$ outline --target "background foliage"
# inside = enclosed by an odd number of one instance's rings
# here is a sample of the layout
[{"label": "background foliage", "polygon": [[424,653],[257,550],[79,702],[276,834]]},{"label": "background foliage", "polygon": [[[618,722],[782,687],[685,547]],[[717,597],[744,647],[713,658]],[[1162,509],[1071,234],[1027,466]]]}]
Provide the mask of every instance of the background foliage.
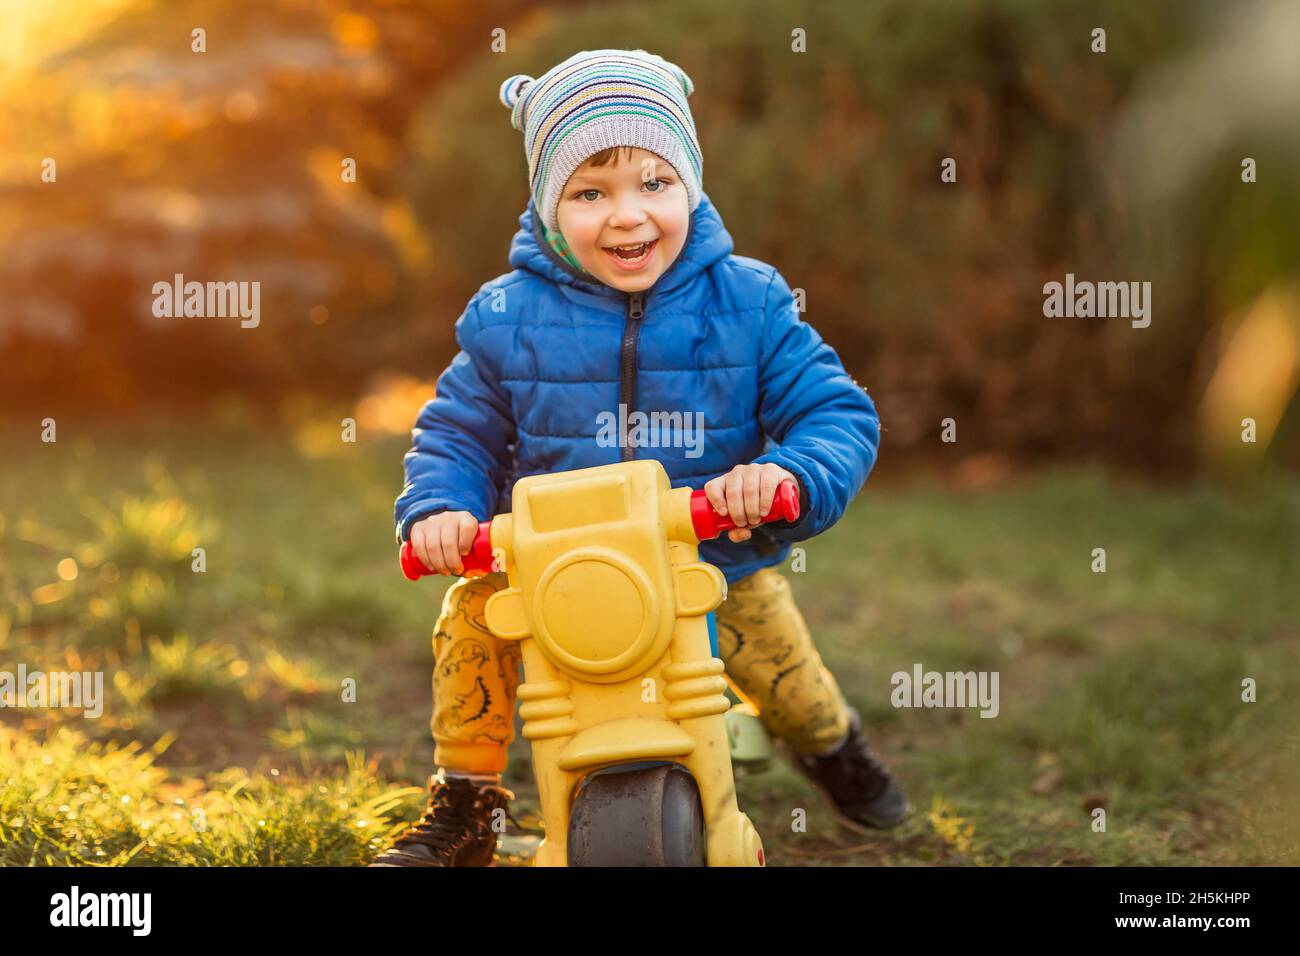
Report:
[{"label": "background foliage", "polygon": [[[128,408],[221,402],[233,392],[265,407],[297,394],[344,401],[364,393],[384,369],[432,380],[453,354],[453,321],[479,284],[507,269],[506,250],[528,197],[522,139],[495,98],[500,80],[516,71],[537,75],[576,50],[610,45],[648,48],[679,62],[696,81],[693,105],[706,156],[705,185],[743,253],[772,262],[807,295],[808,315],[882,407],[887,455],[934,452],[940,418],[960,417],[966,448],[1026,457],[1099,456],[1152,470],[1192,466],[1202,397],[1228,343],[1227,322],[1268,292],[1280,290],[1292,371],[1265,416],[1278,422],[1275,456],[1296,463],[1295,382],[1300,376],[1300,309],[1295,288],[1300,251],[1300,84],[1286,40],[1300,26],[1293,3],[1238,5],[1102,0],[830,3],[722,0],[567,4],[272,0],[252,5],[113,0],[72,24],[43,4],[5,74],[1,126],[13,141],[2,168],[7,214],[0,225],[0,348],[10,373],[0,385],[6,408]],[[152,319],[150,285],[181,271],[189,280],[256,278],[263,283],[263,327],[241,331],[233,321]],[[1081,279],[1152,281],[1155,319],[1144,331],[1117,320],[1044,319],[1042,285],[1069,272]],[[59,160],[58,185],[38,181],[43,156]],[[190,52],[192,26],[208,29],[208,53]],[[1258,161],[1259,182],[1240,182],[1242,156]],[[939,163],[958,159],[958,183],[940,183]],[[357,159],[359,182],[340,182],[342,158]],[[1107,29],[1107,52],[1091,52],[1092,27]],[[790,52],[794,28],[806,30],[807,53]],[[506,51],[490,50],[492,28],[506,29]]]}]

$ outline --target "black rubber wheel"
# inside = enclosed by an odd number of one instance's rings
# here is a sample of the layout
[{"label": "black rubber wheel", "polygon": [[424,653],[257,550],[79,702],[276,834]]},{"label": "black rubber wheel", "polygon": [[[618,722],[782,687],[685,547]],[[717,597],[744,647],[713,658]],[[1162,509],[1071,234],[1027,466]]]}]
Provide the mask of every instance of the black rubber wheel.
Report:
[{"label": "black rubber wheel", "polygon": [[577,794],[571,811],[568,835],[568,865],[575,867],[702,867],[706,865],[706,841],[703,812],[696,783],[690,773],[678,764],[658,764],[650,766],[632,765],[607,769],[588,777]]}]

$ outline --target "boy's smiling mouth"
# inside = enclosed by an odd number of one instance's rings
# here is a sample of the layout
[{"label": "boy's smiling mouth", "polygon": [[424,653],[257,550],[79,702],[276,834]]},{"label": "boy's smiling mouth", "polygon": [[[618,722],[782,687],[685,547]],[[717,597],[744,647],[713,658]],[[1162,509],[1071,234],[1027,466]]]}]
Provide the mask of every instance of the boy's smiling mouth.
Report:
[{"label": "boy's smiling mouth", "polygon": [[624,271],[633,271],[640,268],[648,262],[656,249],[659,238],[640,243],[625,243],[614,246],[601,246],[602,252],[619,268]]}]

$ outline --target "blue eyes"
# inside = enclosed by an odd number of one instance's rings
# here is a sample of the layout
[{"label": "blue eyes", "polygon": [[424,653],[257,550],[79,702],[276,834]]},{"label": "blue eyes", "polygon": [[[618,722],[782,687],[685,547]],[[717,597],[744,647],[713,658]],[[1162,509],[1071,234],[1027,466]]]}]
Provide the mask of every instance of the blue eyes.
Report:
[{"label": "blue eyes", "polygon": [[[657,188],[649,189],[652,194],[662,192],[662,190],[671,184],[665,180],[651,179],[642,184],[647,187],[653,186]],[[574,198],[586,200],[593,203],[600,194],[600,190],[596,189],[587,189],[577,193]]]}]

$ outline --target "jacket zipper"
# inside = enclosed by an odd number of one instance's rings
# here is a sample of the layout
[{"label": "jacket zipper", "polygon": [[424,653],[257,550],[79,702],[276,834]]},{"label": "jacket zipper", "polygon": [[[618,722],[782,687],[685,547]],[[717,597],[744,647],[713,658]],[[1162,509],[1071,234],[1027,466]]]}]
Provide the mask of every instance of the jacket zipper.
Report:
[{"label": "jacket zipper", "polygon": [[[621,351],[620,405],[626,405],[628,422],[635,408],[636,389],[637,344],[641,321],[643,317],[643,291],[629,293]],[[635,450],[630,443],[630,431],[625,428],[621,443],[621,461],[629,461],[635,459]]]}]

